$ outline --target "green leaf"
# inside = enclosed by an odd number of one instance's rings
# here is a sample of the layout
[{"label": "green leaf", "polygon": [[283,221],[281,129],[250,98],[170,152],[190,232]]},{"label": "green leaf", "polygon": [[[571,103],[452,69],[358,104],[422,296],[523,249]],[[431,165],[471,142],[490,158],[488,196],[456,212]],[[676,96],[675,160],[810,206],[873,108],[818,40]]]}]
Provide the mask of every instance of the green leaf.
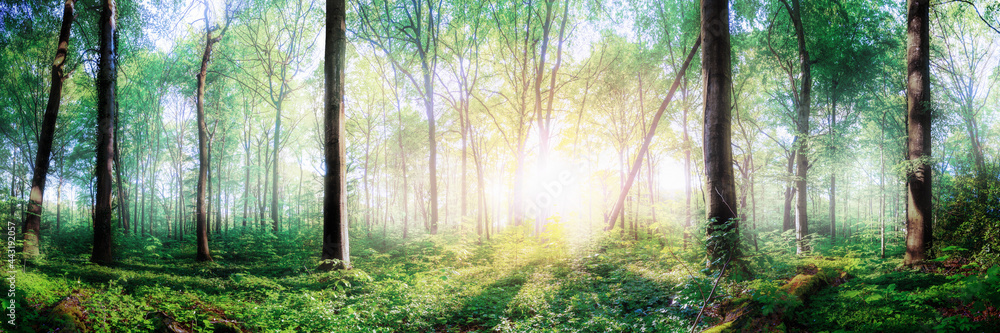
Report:
[{"label": "green leaf", "polygon": [[940,251],[967,251],[969,250],[958,246],[951,245],[944,248]]},{"label": "green leaf", "polygon": [[930,261],[935,262],[941,262],[945,261],[950,258],[950,255],[945,255],[940,257],[939,257],[932,260]]}]

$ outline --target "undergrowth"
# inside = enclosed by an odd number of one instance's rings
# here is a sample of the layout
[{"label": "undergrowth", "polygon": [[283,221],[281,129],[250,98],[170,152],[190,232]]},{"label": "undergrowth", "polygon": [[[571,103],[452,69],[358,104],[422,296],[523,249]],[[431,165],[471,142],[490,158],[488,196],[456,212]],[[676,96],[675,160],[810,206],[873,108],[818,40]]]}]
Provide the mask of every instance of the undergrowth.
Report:
[{"label": "undergrowth", "polygon": [[[645,234],[638,240],[611,236],[587,242],[567,242],[555,227],[542,243],[525,236],[526,230],[511,229],[484,243],[454,235],[425,236],[411,240],[358,238],[352,252],[355,269],[320,273],[308,244],[315,242],[308,231],[275,234],[241,229],[218,237],[222,249],[213,263],[194,263],[192,240],[163,240],[150,237],[122,237],[123,256],[116,267],[104,267],[86,263],[72,246],[50,251],[49,257],[18,275],[19,328],[25,331],[57,331],[74,325],[95,332],[149,332],[171,324],[193,331],[316,332],[672,332],[689,331],[700,313],[699,328],[705,329],[725,321],[736,306],[751,307],[758,322],[789,331],[983,331],[998,324],[996,307],[1000,301],[1000,268],[967,261],[954,265],[957,256],[923,271],[903,270],[898,259],[879,259],[872,247],[851,249],[851,245],[870,241],[870,233],[858,232],[854,238],[838,243],[817,237],[811,239],[812,254],[796,257],[790,234],[762,233],[756,250],[747,249],[742,259],[754,278],[733,274],[722,277],[705,269],[703,244]],[[799,275],[813,275],[814,291],[805,299],[789,293],[788,281]]]}]

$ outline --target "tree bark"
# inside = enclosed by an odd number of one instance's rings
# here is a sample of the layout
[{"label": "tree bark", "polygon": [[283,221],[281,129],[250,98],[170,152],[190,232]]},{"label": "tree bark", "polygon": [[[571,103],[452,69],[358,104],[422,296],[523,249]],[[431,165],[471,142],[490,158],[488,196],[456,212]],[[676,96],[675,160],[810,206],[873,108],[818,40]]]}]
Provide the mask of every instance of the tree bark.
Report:
[{"label": "tree bark", "polygon": [[701,0],[701,36],[704,47],[702,51],[702,74],[704,86],[704,159],[706,179],[706,216],[710,224],[706,233],[710,237],[706,250],[708,257],[708,267],[714,269],[722,267],[731,259],[737,257],[739,237],[725,237],[718,232],[738,234],[738,223],[731,221],[737,217],[735,183],[733,171],[731,140],[731,79],[731,48],[729,26],[729,7],[728,0]]},{"label": "tree bark", "polygon": [[325,90],[324,149],[327,170],[324,176],[324,213],[322,258],[324,262],[319,269],[328,270],[337,268],[350,269],[348,226],[346,211],[346,156],[343,95],[344,91],[346,40],[346,7],[345,0],[329,0],[327,4],[324,74],[326,79]]},{"label": "tree bark", "polygon": [[[56,55],[52,64],[50,92],[42,123],[32,180],[32,185],[29,200],[28,210],[23,227],[23,234],[24,238],[23,251],[25,259],[31,260],[40,255],[39,246],[40,227],[44,192],[49,165],[64,80],[66,76],[63,68],[66,62],[70,32],[74,16],[75,0],[66,0],[63,11],[63,20],[60,31]],[[57,215],[57,226],[59,224]]]},{"label": "tree bark", "polygon": [[794,27],[798,44],[799,61],[801,78],[799,92],[799,98],[797,108],[796,133],[798,145],[792,148],[797,150],[796,159],[796,172],[795,183],[798,194],[796,205],[795,223],[797,244],[796,251],[801,254],[810,250],[807,245],[808,239],[808,217],[807,174],[809,167],[807,152],[808,144],[812,81],[811,72],[811,61],[806,45],[806,38],[801,18],[802,8],[799,0],[791,0],[791,7],[788,3],[783,1],[789,13]]},{"label": "tree bark", "polygon": [[929,0],[908,0],[907,5],[907,132],[908,157],[910,164],[907,177],[907,220],[906,251],[903,263],[908,266],[919,265],[928,258],[927,251],[932,246],[932,169],[929,161],[931,154],[931,121],[929,55]]},{"label": "tree bark", "polygon": [[94,212],[94,237],[91,261],[98,264],[107,265],[113,263],[112,234],[112,209],[111,204],[113,151],[114,145],[115,86],[116,74],[115,60],[116,54],[115,46],[116,12],[114,1],[105,0],[102,7],[99,25],[99,57],[97,77],[97,145],[96,182]]},{"label": "tree bark", "polygon": [[208,173],[210,168],[210,150],[209,135],[206,122],[204,101],[205,97],[205,85],[208,63],[210,62],[214,44],[221,39],[222,34],[216,37],[211,36],[212,30],[209,25],[209,7],[206,0],[204,9],[205,27],[205,38],[206,42],[200,66],[200,72],[196,75],[197,81],[197,98],[196,105],[199,152],[199,173],[197,183],[196,214],[196,225],[197,261],[213,261],[208,244],[208,225],[209,205],[206,201],[206,188],[211,186]]}]

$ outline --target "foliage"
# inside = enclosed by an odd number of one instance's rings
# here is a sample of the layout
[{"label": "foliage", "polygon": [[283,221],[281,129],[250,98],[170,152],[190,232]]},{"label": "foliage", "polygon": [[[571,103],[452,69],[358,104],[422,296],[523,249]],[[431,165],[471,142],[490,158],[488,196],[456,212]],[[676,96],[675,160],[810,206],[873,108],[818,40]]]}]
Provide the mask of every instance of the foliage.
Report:
[{"label": "foliage", "polygon": [[943,252],[947,246],[955,246],[969,250],[961,255],[971,255],[985,267],[1000,264],[1000,220],[1000,171],[1000,166],[994,164],[981,173],[975,173],[958,176],[950,186],[943,186],[941,195],[942,199],[938,207],[938,219],[935,225],[935,235],[939,252]]}]

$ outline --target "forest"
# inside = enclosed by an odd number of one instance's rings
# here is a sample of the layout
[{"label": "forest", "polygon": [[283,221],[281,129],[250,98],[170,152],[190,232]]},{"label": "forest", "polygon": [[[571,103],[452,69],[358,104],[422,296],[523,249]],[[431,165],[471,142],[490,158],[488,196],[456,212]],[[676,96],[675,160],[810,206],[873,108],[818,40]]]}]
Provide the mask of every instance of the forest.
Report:
[{"label": "forest", "polygon": [[5,227],[1,332],[991,332],[1000,321],[1000,0],[0,0],[0,221]]}]

